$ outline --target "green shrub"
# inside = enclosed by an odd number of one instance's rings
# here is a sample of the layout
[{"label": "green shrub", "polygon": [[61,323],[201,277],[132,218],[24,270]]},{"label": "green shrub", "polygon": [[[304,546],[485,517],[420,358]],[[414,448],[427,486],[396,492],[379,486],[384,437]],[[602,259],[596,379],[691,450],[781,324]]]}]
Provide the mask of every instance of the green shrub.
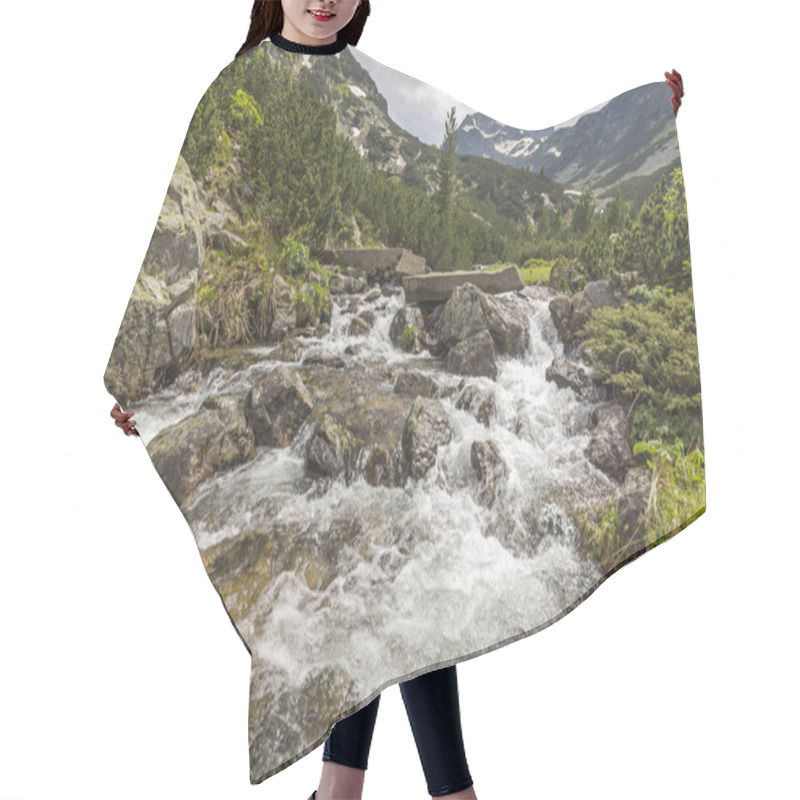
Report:
[{"label": "green shrub", "polygon": [[304,274],[310,266],[310,251],[308,247],[300,242],[296,241],[291,235],[287,234],[282,241],[282,249],[279,259],[279,264],[282,272],[286,275],[294,277],[298,277]]},{"label": "green shrub", "polygon": [[581,520],[581,533],[584,544],[591,555],[592,559],[598,563],[605,563],[619,550],[618,516],[618,510],[615,498],[611,496],[604,507],[599,522],[595,524],[589,521],[588,514],[584,514]]},{"label": "green shrub", "polygon": [[701,392],[694,308],[691,291],[673,295],[652,289],[650,299],[643,302],[629,303],[618,309],[610,306],[595,309],[583,327],[581,336],[596,378],[613,388],[614,398],[636,406],[632,426],[632,435],[637,439],[649,439],[656,435],[671,438],[677,435],[690,440],[697,434],[701,402]]},{"label": "green shrub", "polygon": [[398,338],[398,344],[404,351],[409,352],[411,351],[416,340],[417,330],[416,326],[406,324],[403,331]]},{"label": "green shrub", "polygon": [[634,455],[647,454],[647,464],[652,471],[652,485],[645,520],[649,545],[654,546],[672,534],[685,527],[694,515],[705,507],[705,484],[704,455],[701,450],[696,449],[686,454],[682,439],[677,438],[672,446],[660,440],[637,441],[633,449]]}]

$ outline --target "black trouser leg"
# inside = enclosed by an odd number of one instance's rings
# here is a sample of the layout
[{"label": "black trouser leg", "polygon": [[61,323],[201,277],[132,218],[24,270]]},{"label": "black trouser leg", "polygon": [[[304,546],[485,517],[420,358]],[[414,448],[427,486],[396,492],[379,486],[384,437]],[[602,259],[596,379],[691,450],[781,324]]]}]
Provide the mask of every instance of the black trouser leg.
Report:
[{"label": "black trouser leg", "polygon": [[448,794],[470,788],[473,784],[466,758],[461,726],[456,666],[452,666],[429,672],[400,684],[401,691],[425,775],[429,794],[434,797]]},{"label": "black trouser leg", "polygon": [[323,761],[333,761],[337,763],[356,768],[366,770],[381,695],[379,694],[372,702],[358,711],[334,724],[332,731],[325,743],[323,754]]},{"label": "black trouser leg", "polygon": [[[430,795],[435,797],[460,791],[473,785],[466,759],[461,727],[456,668],[452,666],[426,673],[414,679],[399,684],[425,775]],[[380,698],[379,694],[370,704],[334,725],[331,733],[324,746],[323,761],[332,761],[348,766],[366,770]]]}]

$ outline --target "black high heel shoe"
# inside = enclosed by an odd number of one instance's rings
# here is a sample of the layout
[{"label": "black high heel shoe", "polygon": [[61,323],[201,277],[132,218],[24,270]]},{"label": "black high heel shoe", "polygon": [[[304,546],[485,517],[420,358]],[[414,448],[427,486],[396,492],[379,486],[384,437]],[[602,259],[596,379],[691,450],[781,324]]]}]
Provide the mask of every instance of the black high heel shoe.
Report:
[{"label": "black high heel shoe", "polygon": [[309,796],[308,800],[315,800],[317,790],[314,790],[314,791],[310,797]]}]

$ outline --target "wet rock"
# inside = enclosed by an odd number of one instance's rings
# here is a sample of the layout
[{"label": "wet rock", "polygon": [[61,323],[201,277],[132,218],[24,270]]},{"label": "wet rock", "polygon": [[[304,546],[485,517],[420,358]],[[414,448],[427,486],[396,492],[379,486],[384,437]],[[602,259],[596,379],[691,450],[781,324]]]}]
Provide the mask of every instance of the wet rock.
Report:
[{"label": "wet rock", "polygon": [[323,413],[317,421],[314,433],[308,443],[306,450],[306,465],[311,473],[321,476],[334,476],[340,474],[351,465],[356,448],[356,439],[349,430],[328,413]]},{"label": "wet rock", "polygon": [[596,426],[590,442],[586,450],[586,455],[593,464],[617,480],[624,478],[625,471],[636,464],[629,442],[629,424],[624,411],[617,403],[598,407],[593,415]]},{"label": "wet rock", "polygon": [[458,386],[461,390],[455,402],[456,408],[469,411],[476,419],[487,427],[496,415],[497,411],[495,394],[491,391],[485,392],[475,385],[463,382]]},{"label": "wet rock", "polygon": [[552,316],[560,338],[564,344],[570,345],[578,340],[582,332],[582,327],[590,317],[593,306],[582,292],[572,297],[559,297],[552,300],[549,305]]},{"label": "wet rock", "polygon": [[303,366],[318,365],[340,369],[345,366],[345,361],[340,355],[322,350],[317,350],[313,352],[306,351],[302,361]]},{"label": "wet rock", "polygon": [[311,395],[301,379],[292,369],[280,364],[258,384],[254,385],[246,395],[244,409],[247,420],[254,433],[256,444],[274,447],[287,447],[313,408]]},{"label": "wet rock", "polygon": [[417,397],[414,401],[404,426],[402,437],[402,447],[406,474],[417,480],[423,478],[430,470],[435,463],[438,446],[449,443],[453,435],[445,408],[439,400]]},{"label": "wet rock", "polygon": [[556,356],[546,370],[545,374],[546,380],[554,382],[560,389],[571,388],[577,393],[580,393],[588,388],[591,381],[587,372],[579,365],[561,356]]},{"label": "wet rock", "polygon": [[[309,667],[296,691],[286,692],[285,688],[290,678],[276,669],[272,661],[267,662],[254,657],[251,662],[251,674],[249,711],[253,719],[260,721],[249,741],[250,778],[252,783],[275,763],[289,762],[309,744],[304,732],[313,731],[324,732],[329,729],[330,722],[360,700],[362,688],[348,675],[346,668],[330,665]],[[314,664],[313,657],[309,654],[308,664]]]},{"label": "wet rock", "polygon": [[382,292],[380,286],[374,286],[363,298],[364,302],[371,302],[377,299],[382,296]]},{"label": "wet rock", "polygon": [[235,467],[255,457],[255,444],[254,435],[247,423],[244,410],[244,394],[207,397],[197,412],[159,432],[149,443],[147,448],[155,466],[176,503],[180,506],[198,485],[215,474]]},{"label": "wet rock", "polygon": [[391,453],[383,445],[376,445],[371,450],[367,460],[365,471],[365,478],[368,484],[372,486],[378,486],[380,485],[390,487],[394,485],[394,471]]},{"label": "wet rock", "polygon": [[358,355],[363,348],[363,342],[355,342],[347,345],[343,351],[346,355],[353,356]]},{"label": "wet rock", "polygon": [[233,619],[241,625],[252,606],[274,576],[273,571],[274,563],[273,559],[278,543],[275,537],[261,531],[248,531],[237,536],[226,539],[201,551],[201,555],[209,577],[214,585],[228,599],[228,608]]},{"label": "wet rock", "polygon": [[329,291],[333,294],[356,294],[362,291],[366,287],[367,283],[363,276],[358,276],[342,274],[332,274],[329,280]]},{"label": "wet rock", "polygon": [[375,316],[373,311],[369,310],[364,310],[354,317],[353,317],[348,328],[348,335],[355,336],[366,335],[373,328]]},{"label": "wet rock", "polygon": [[414,370],[408,370],[400,373],[397,378],[394,384],[394,393],[412,397],[421,396],[430,398],[437,397],[439,393],[439,387],[437,382],[427,374]]},{"label": "wet rock", "polygon": [[408,352],[417,353],[421,352],[428,340],[423,312],[418,306],[404,305],[396,313],[390,326],[389,335],[391,340],[396,346],[401,347],[399,339],[407,326],[413,327],[415,333],[413,342]]},{"label": "wet rock", "polygon": [[497,446],[491,439],[484,441],[473,441],[471,448],[471,464],[476,471],[480,480],[476,495],[477,502],[488,507],[494,506],[501,488],[507,476],[508,471]]},{"label": "wet rock", "polygon": [[286,362],[294,362],[299,361],[302,356],[303,352],[307,349],[308,345],[293,337],[286,338],[268,354],[268,359]]},{"label": "wet rock", "polygon": [[549,304],[549,308],[554,323],[562,342],[566,342],[565,337],[568,333],[569,322],[571,314],[571,298],[566,296],[559,296],[552,299]]},{"label": "wet rock", "polygon": [[496,351],[492,337],[487,330],[482,330],[461,341],[449,350],[445,359],[445,366],[447,370],[456,374],[476,376],[486,376],[496,380],[498,371],[496,359]]},{"label": "wet rock", "polygon": [[445,304],[438,322],[438,343],[440,347],[449,348],[482,330],[489,331],[498,352],[511,355],[522,355],[529,345],[529,331],[528,320],[522,310],[499,298],[489,296],[472,283],[465,283],[456,287],[449,299]]}]

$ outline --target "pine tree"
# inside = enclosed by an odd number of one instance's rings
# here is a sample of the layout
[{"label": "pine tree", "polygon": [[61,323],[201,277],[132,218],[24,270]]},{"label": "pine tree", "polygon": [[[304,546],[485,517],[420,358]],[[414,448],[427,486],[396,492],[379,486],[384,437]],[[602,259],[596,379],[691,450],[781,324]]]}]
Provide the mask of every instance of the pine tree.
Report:
[{"label": "pine tree", "polygon": [[603,224],[605,232],[609,234],[622,231],[627,226],[630,216],[629,205],[622,200],[620,188],[618,186],[614,200],[609,204],[603,216]]},{"label": "pine tree", "polygon": [[439,186],[436,198],[438,207],[443,214],[452,207],[455,192],[457,164],[456,147],[456,120],[455,107],[452,107],[446,120],[445,127],[445,135],[440,149],[437,169],[438,173]]},{"label": "pine tree", "polygon": [[578,235],[585,235],[593,225],[595,204],[591,191],[591,187],[587,183],[583,188],[578,201],[573,211],[572,224],[572,231]]}]

